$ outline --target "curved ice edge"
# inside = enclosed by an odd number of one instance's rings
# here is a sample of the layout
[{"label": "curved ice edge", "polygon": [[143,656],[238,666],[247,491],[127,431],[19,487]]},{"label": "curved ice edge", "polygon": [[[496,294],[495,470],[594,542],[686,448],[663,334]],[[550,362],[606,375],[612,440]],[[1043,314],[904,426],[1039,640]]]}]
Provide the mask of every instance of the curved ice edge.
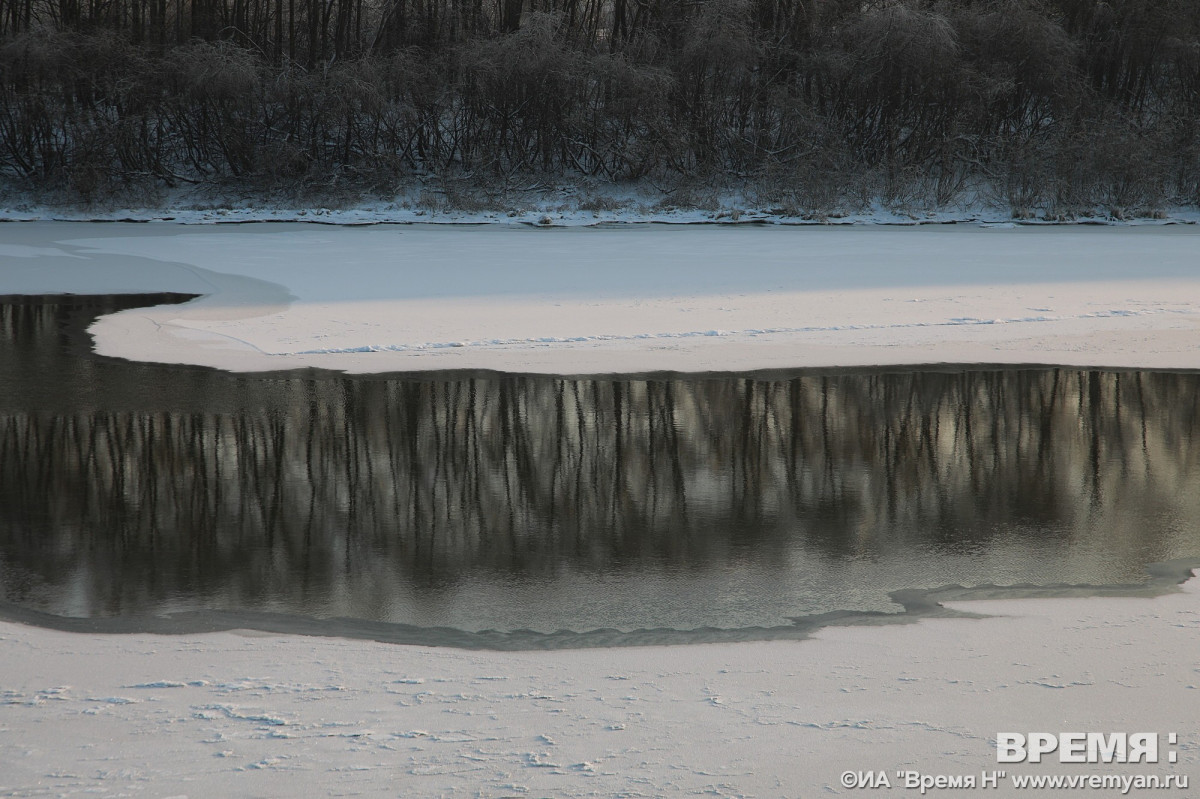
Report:
[{"label": "curved ice edge", "polygon": [[945,608],[942,602],[996,599],[1086,597],[1152,597],[1177,592],[1200,568],[1200,557],[1147,564],[1148,581],[1138,584],[1096,585],[1079,584],[946,586],[930,589],[907,589],[889,593],[890,598],[905,609],[901,612],[839,611],[792,618],[793,624],[768,627],[723,628],[705,627],[686,630],[658,628],[627,631],[604,629],[581,632],[567,630],[545,633],[526,629],[511,631],[488,630],[475,632],[445,627],[429,627],[346,618],[323,619],[254,611],[197,611],[163,615],[104,618],[65,617],[25,608],[9,602],[0,602],[0,620],[67,632],[113,635],[130,634],[187,635],[238,630],[247,630],[280,635],[301,635],[374,641],[383,643],[493,651],[526,651],[808,639],[814,631],[833,626],[869,626],[913,623],[926,618],[984,619],[990,615]]}]

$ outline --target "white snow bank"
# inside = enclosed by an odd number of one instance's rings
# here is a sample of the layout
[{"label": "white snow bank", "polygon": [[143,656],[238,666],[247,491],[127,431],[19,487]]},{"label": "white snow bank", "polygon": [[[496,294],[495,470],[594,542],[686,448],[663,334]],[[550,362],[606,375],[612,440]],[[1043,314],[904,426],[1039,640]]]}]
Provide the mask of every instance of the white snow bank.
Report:
[{"label": "white snow bank", "polygon": [[289,224],[188,228],[170,225],[31,224],[0,225],[0,292],[172,290],[207,294],[186,306],[131,310],[102,320],[92,328],[100,353],[134,359],[201,364],[242,371],[318,366],[355,372],[476,368],[559,373],[720,370],[945,362],[968,362],[1195,368],[1200,333],[1200,227],[1048,228],[836,228],[652,227],[593,229],[476,228],[423,226],[344,228]]},{"label": "white snow bank", "polygon": [[388,200],[366,200],[335,207],[291,207],[257,198],[199,197],[187,190],[172,192],[156,206],[62,207],[39,205],[28,197],[8,197],[0,208],[0,222],[169,222],[186,225],[207,225],[258,222],[309,222],[326,225],[364,225],[387,224],[589,226],[609,224],[690,224],[815,226],[820,225],[910,225],[964,223],[996,225],[1139,225],[1194,224],[1200,222],[1200,209],[1194,206],[1175,206],[1157,210],[1153,215],[1140,217],[1114,216],[1101,209],[1081,210],[1067,221],[1049,215],[1050,209],[1039,209],[1045,216],[1014,221],[1011,210],[977,200],[958,203],[938,210],[903,208],[877,201],[855,212],[805,213],[765,204],[761,199],[735,192],[723,192],[708,198],[703,209],[688,202],[674,201],[654,187],[602,192],[594,196],[582,196],[567,186],[551,192],[518,192],[504,202],[505,207],[464,210],[427,202],[438,190],[417,189]]},{"label": "white snow bank", "polygon": [[[895,795],[898,770],[953,776],[1005,770],[999,789],[933,792],[928,795],[1056,797],[1065,790],[1015,790],[1008,780],[1017,775],[1175,775],[1200,780],[1200,745],[1194,724],[1200,680],[1195,654],[1200,630],[1200,586],[1192,579],[1180,592],[1153,598],[1003,600],[950,603],[956,608],[999,616],[980,620],[927,619],[911,626],[823,629],[810,641],[526,653],[482,653],[252,634],[84,636],[0,623],[0,787],[1,795],[274,796],[748,796]],[[998,732],[1153,732],[1162,738],[1158,764],[998,764],[994,739]],[[885,771],[893,790],[852,792],[839,784],[846,771]],[[1189,792],[1157,790],[1154,795],[1180,798]]]}]

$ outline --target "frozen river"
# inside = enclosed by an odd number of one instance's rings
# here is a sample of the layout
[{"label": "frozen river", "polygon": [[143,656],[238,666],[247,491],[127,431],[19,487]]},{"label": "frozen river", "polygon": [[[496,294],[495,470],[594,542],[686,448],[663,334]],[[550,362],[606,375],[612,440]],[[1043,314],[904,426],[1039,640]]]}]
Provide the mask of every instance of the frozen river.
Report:
[{"label": "frozen river", "polygon": [[[0,224],[0,499],[0,794],[543,796],[813,796],[844,792],[846,770],[976,775],[995,769],[997,730],[1145,730],[1178,735],[1178,763],[1097,765],[1090,773],[1195,779],[1197,582],[1176,586],[1197,558],[1197,406],[1200,299],[1196,228],[638,228],[598,229]],[[1073,592],[1156,596],[1013,599],[1013,589],[926,592],[949,583],[1090,586]],[[1013,765],[1008,777],[1078,772],[1076,765]],[[1143,590],[1102,587],[1143,582],[1145,564],[1180,556]],[[706,645],[605,648],[604,644],[701,642]],[[822,623],[916,621],[873,628]]]},{"label": "frozen river", "polygon": [[104,293],[168,291],[205,295],[194,303],[108,315],[92,329],[100,353],[138,360],[205,365],[237,371],[266,371],[311,366],[359,373],[467,369],[550,374],[732,371],[938,363],[1036,364],[1200,369],[1200,227],[1188,225],[1107,228],[942,226],[913,228],[634,227],[591,229],[418,226],[343,228],[293,223],[203,227],[161,224],[14,223],[0,226],[0,293]]}]

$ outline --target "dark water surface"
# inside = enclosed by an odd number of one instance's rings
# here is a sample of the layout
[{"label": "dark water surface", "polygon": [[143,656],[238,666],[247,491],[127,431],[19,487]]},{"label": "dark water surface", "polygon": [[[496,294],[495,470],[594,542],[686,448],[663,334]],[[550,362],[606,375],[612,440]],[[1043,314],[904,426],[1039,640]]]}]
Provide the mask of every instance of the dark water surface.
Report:
[{"label": "dark water surface", "polygon": [[71,617],[131,617],[204,610],[261,612],[473,631],[781,627],[796,618],[837,611],[899,611],[888,592],[952,584],[1121,584],[1143,582],[1147,563],[1200,556],[1200,374],[1050,369],[798,373],[782,377],[559,378],[461,374],[347,377],[320,371],[244,377],[205,369],[131,363],[92,356],[83,330],[97,314],[185,298],[185,296],[14,298],[0,304],[0,597],[12,607]]}]

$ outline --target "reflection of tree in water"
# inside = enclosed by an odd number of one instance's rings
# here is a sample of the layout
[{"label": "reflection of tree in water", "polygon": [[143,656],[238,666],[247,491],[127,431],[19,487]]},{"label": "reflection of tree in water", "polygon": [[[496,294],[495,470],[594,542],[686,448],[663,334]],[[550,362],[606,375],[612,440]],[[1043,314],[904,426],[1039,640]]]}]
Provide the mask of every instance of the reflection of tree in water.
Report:
[{"label": "reflection of tree in water", "polygon": [[[840,559],[901,549],[982,548],[1015,535],[1105,549],[1136,564],[1168,555],[1179,530],[1164,522],[1197,501],[1197,375],[1043,370],[808,375],[784,379],[562,379],[546,377],[346,378],[317,375],[251,377],[105,361],[71,352],[69,330],[96,311],[128,307],[110,299],[0,305],[0,366],[11,379],[0,393],[0,549],[8,564],[51,584],[86,575],[89,613],[142,611],[173,597],[215,598],[225,606],[284,597],[293,611],[331,592],[352,591],[381,606],[398,581],[433,591],[473,572],[548,576],[561,569],[702,568],[735,559],[784,560],[798,549]],[[8,598],[20,601],[21,585],[11,579]]]}]

